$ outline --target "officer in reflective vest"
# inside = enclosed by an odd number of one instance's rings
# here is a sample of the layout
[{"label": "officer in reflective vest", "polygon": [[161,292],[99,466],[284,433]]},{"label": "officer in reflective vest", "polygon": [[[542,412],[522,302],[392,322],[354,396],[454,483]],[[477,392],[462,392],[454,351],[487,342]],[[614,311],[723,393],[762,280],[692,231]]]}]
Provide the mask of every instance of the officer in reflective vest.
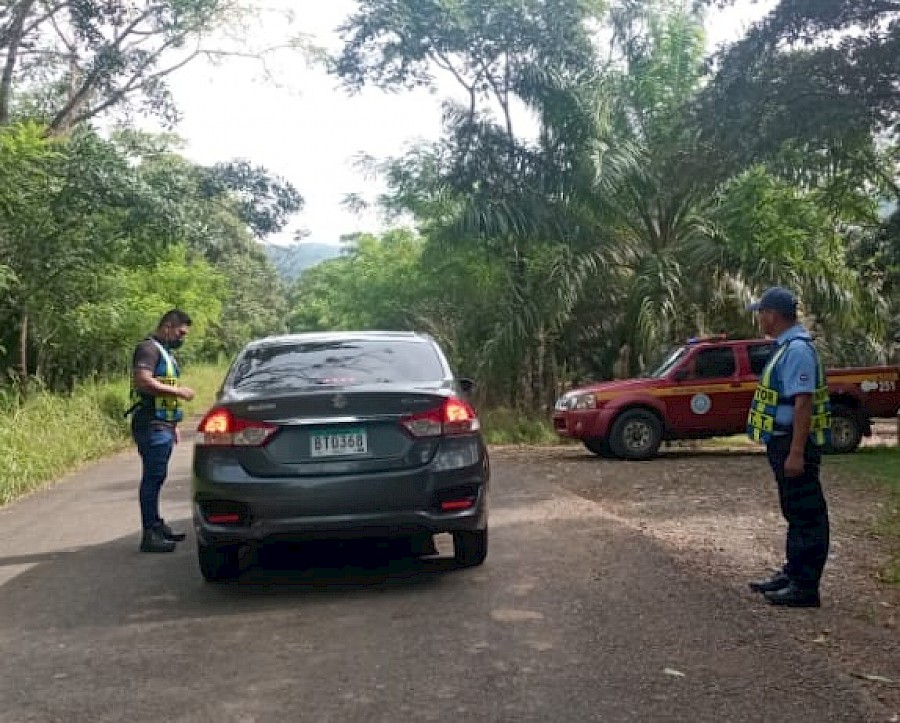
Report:
[{"label": "officer in reflective vest", "polygon": [[132,362],[132,388],[134,403],[127,413],[132,415],[131,426],[132,434],[142,461],[142,472],[139,495],[143,531],[140,548],[144,552],[172,552],[177,542],[185,539],[185,534],[174,530],[159,516],[159,500],[161,489],[167,477],[169,460],[175,445],[179,440],[178,424],[183,418],[182,402],[193,399],[195,391],[179,384],[180,370],[172,352],[181,346],[192,322],[185,312],[174,309],[163,315],[155,332],[136,346]]},{"label": "officer in reflective vest", "polygon": [[775,348],[763,372],[748,415],[747,431],[750,438],[766,445],[768,459],[777,481],[781,510],[787,522],[786,561],[782,569],[771,578],[749,583],[753,591],[762,593],[770,604],[797,607],[816,607],[820,605],[819,585],[829,548],[829,522],[827,508],[820,481],[820,464],[824,447],[829,442],[830,410],[826,376],[810,334],[797,320],[797,299],[788,289],[774,287],[767,290],[749,309],[758,313],[759,326],[766,336],[775,339]]}]

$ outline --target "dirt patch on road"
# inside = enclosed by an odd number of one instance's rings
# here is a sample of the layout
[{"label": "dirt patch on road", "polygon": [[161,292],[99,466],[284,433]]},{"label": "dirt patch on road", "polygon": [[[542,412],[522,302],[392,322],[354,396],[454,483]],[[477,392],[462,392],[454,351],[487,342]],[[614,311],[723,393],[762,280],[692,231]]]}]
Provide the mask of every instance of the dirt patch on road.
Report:
[{"label": "dirt patch on road", "polygon": [[761,615],[789,615],[791,634],[799,641],[823,653],[844,672],[857,678],[890,710],[900,712],[900,587],[879,580],[896,542],[877,533],[878,521],[891,501],[881,487],[848,477],[845,466],[826,463],[823,478],[832,524],[832,549],[822,586],[823,608],[814,611],[774,610],[747,590],[746,583],[780,566],[784,547],[785,526],[779,511],[775,485],[764,455],[755,449],[668,449],[656,460],[639,463],[602,460],[575,446],[550,448],[497,448],[492,452],[494,459],[525,458],[531,468],[550,482],[601,505],[604,511],[668,547],[677,561],[696,574],[738,590]]}]

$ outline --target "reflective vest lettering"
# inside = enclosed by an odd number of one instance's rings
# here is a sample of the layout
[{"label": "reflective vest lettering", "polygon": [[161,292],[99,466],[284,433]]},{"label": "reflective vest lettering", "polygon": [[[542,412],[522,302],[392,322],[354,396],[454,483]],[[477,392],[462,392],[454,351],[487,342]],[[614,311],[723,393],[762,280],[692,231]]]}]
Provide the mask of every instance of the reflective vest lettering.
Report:
[{"label": "reflective vest lettering", "polygon": [[[776,369],[778,363],[790,344],[793,339],[775,351],[763,371],[748,414],[747,425],[747,434],[753,440],[767,444],[776,430],[776,413],[779,403],[790,403],[783,400],[783,383]],[[822,362],[818,359],[810,432],[810,440],[819,447],[825,445],[830,439],[831,416],[829,392]]]},{"label": "reflective vest lettering", "polygon": [[[183,420],[183,412],[181,400],[175,396],[165,395],[151,395],[140,393],[136,393],[141,404],[146,409],[151,409],[153,418],[157,420],[175,423]],[[154,379],[159,382],[168,386],[174,387],[178,385],[180,371],[174,358],[168,350],[155,339],[150,338],[160,352],[160,357],[154,370]]]},{"label": "reflective vest lettering", "polygon": [[[155,377],[160,383],[173,387],[177,386],[180,373],[178,366],[170,352],[162,345],[154,339],[154,343],[160,351],[160,361],[157,365]],[[156,395],[154,399],[155,418],[165,421],[174,422],[182,421],[183,413],[181,407],[181,401],[178,397],[166,395]]]}]

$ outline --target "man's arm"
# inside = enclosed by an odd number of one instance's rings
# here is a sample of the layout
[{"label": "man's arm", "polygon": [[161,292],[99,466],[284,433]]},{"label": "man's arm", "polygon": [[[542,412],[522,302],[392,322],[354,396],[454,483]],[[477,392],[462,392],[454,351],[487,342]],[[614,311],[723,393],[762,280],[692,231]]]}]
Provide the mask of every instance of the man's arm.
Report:
[{"label": "man's arm", "polygon": [[166,385],[155,379],[153,373],[159,360],[160,353],[155,344],[148,340],[142,343],[136,348],[132,363],[132,382],[135,389],[146,394],[154,396],[174,396],[189,401],[194,398],[194,391],[186,387]]},{"label": "man's arm", "polygon": [[147,394],[155,396],[174,396],[189,401],[194,398],[194,392],[190,388],[178,386],[175,387],[164,384],[155,379],[152,371],[143,367],[135,367],[133,374],[133,384],[136,389]]},{"label": "man's arm", "polygon": [[785,464],[785,477],[798,477],[804,472],[804,453],[811,426],[813,399],[813,394],[797,394],[794,398],[795,402],[792,440],[789,454]]},{"label": "man's arm", "polygon": [[787,352],[783,371],[784,393],[794,399],[793,427],[790,451],[785,463],[785,477],[798,477],[804,473],[804,453],[811,427],[813,402],[818,364],[816,354],[809,344],[795,343]]}]

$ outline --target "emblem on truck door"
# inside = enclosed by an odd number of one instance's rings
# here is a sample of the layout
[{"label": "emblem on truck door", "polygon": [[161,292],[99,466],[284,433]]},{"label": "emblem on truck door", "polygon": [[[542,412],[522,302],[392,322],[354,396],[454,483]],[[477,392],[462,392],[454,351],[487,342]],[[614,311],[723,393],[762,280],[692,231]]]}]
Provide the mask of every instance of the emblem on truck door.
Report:
[{"label": "emblem on truck door", "polygon": [[694,414],[701,415],[708,413],[710,410],[712,405],[710,397],[705,394],[701,393],[695,395],[691,398],[690,405],[691,410]]}]

